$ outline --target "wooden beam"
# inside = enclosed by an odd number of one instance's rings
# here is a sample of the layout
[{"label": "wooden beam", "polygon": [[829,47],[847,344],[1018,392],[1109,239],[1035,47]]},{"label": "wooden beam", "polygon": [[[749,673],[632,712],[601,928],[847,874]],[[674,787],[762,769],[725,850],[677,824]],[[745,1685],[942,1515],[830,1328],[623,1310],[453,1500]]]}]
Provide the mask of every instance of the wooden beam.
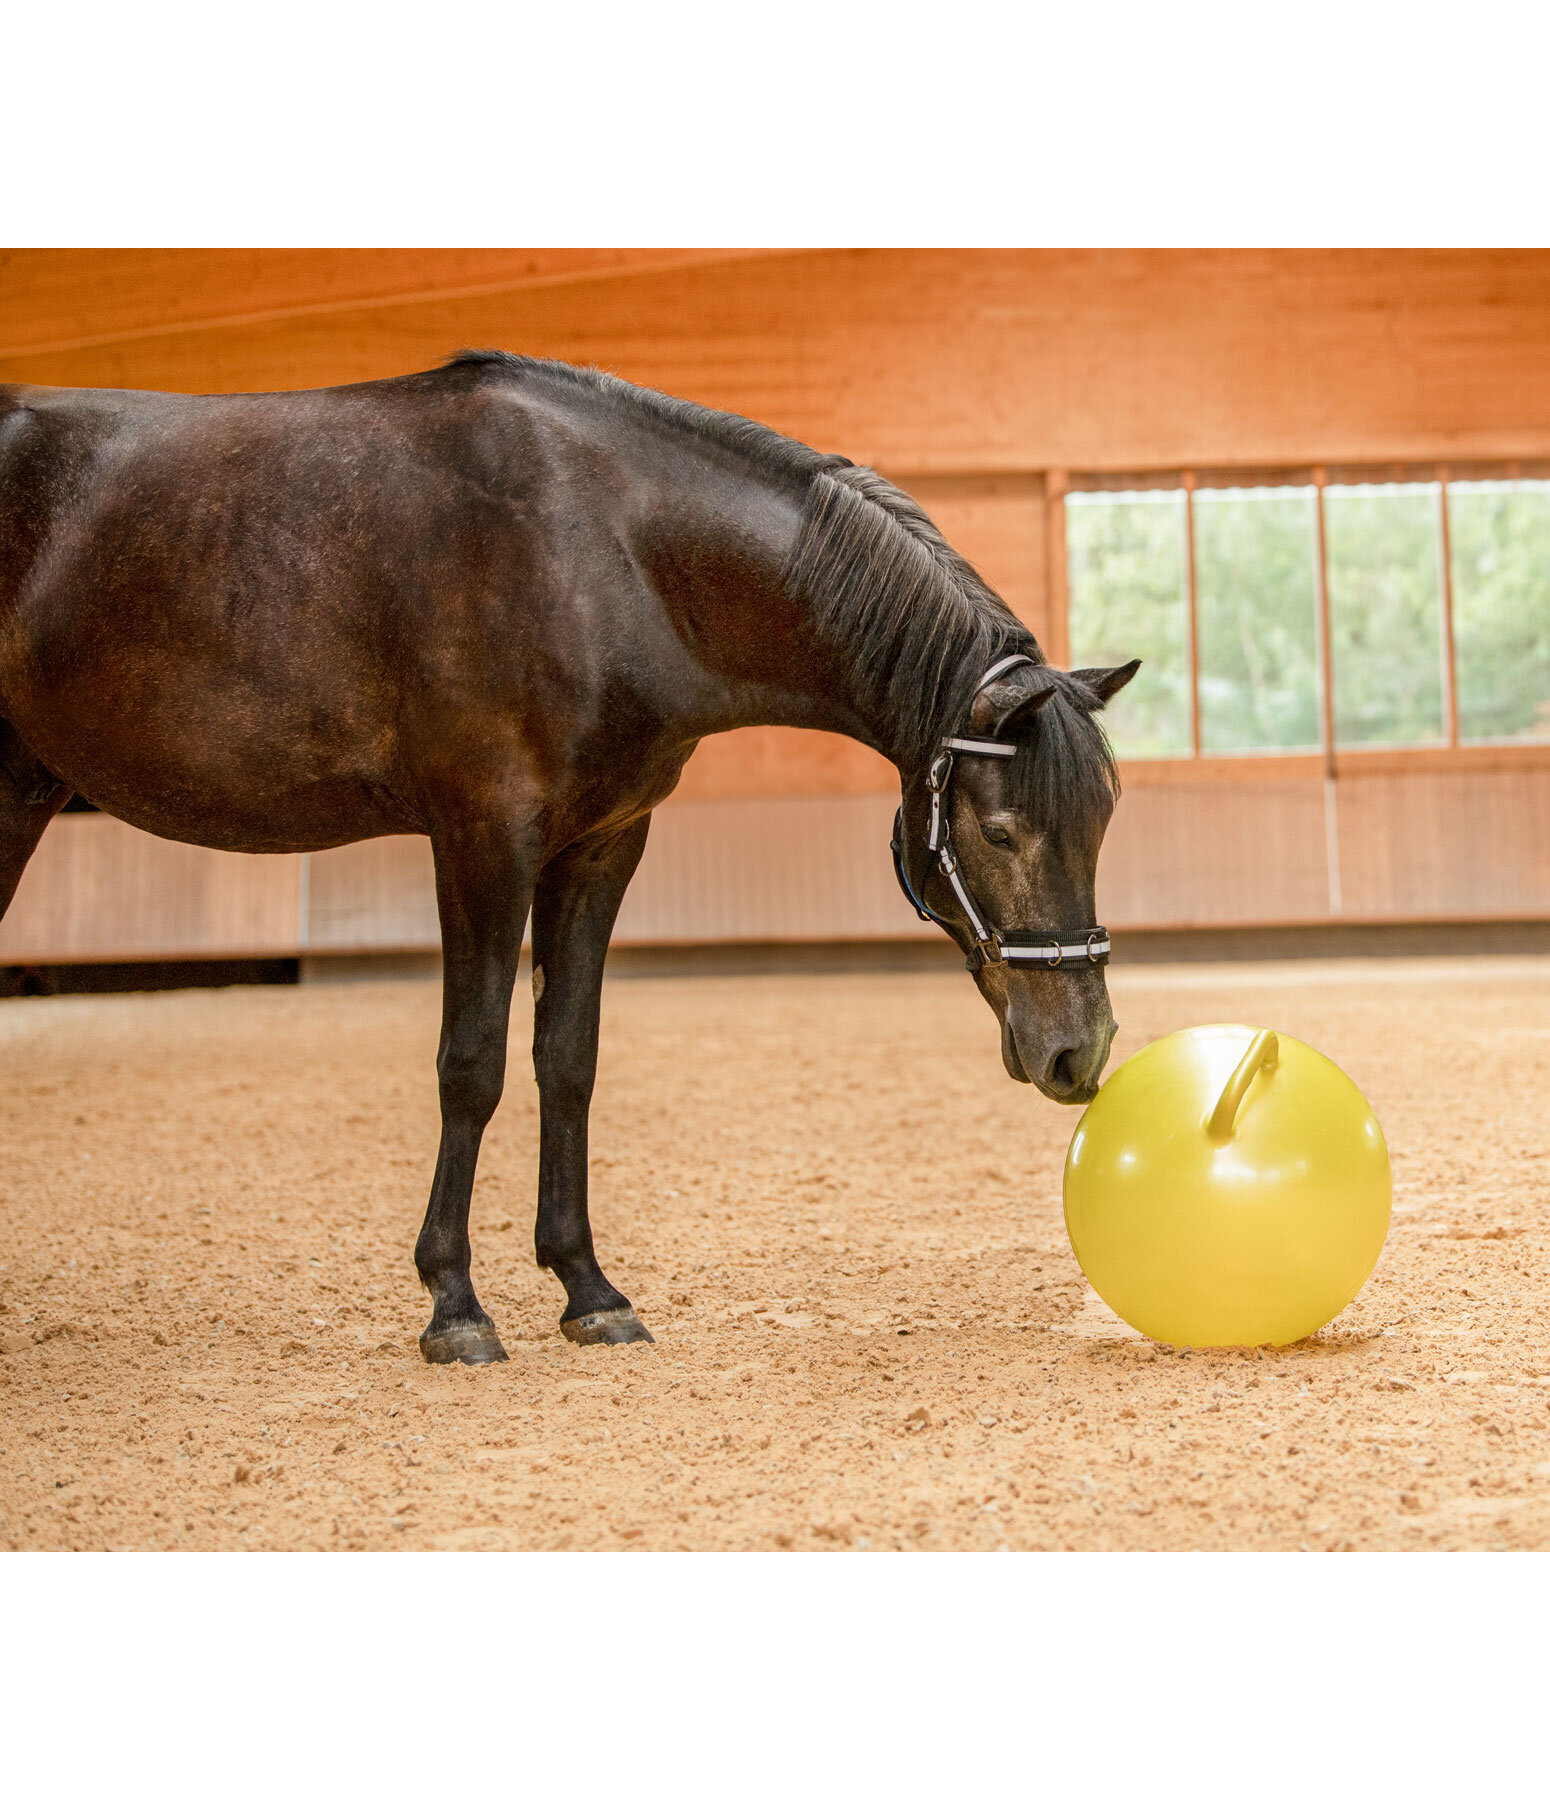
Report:
[{"label": "wooden beam", "polygon": [[1324,762],[1323,790],[1326,864],[1330,913],[1338,918],[1344,912],[1344,901],[1334,703],[1334,670],[1329,592],[1325,503],[1326,467],[1317,465],[1312,471],[1315,490],[1315,588],[1320,676],[1321,737]]},{"label": "wooden beam", "polygon": [[1456,748],[1459,743],[1459,731],[1453,585],[1451,563],[1451,536],[1448,503],[1449,470],[1446,465],[1440,465],[1437,472],[1439,488],[1438,505],[1441,622],[1442,628],[1442,670],[1445,736],[1448,746]]},{"label": "wooden beam", "polygon": [[1049,470],[1044,477],[1045,508],[1046,584],[1049,623],[1048,640],[1044,647],[1050,661],[1060,667],[1068,667],[1070,662],[1069,600],[1065,498],[1069,488],[1066,471]]},{"label": "wooden beam", "polygon": [[412,250],[22,249],[0,252],[0,358],[54,355],[183,334],[265,326],[276,322],[348,312],[494,298],[554,286],[694,267],[772,253],[753,250],[633,249]]},{"label": "wooden beam", "polygon": [[1201,727],[1199,694],[1198,615],[1193,498],[1197,478],[1193,471],[1184,471],[1182,478],[1185,501],[1185,576],[1187,665],[1189,678],[1189,723],[1192,754],[1197,757],[1201,756]]},{"label": "wooden beam", "polygon": [[1335,758],[1334,685],[1331,623],[1327,569],[1327,542],[1324,494],[1326,471],[1321,465],[1313,470],[1315,494],[1315,589],[1320,687],[1321,744],[1327,777],[1334,779],[1336,772]]},{"label": "wooden beam", "polygon": [[[1534,771],[1550,768],[1550,742],[1392,748],[1381,746],[1360,746],[1337,750],[1333,773],[1340,778],[1378,775]],[[1129,787],[1253,784],[1329,774],[1328,762],[1322,752],[1290,753],[1226,753],[1120,761],[1123,784]]]}]

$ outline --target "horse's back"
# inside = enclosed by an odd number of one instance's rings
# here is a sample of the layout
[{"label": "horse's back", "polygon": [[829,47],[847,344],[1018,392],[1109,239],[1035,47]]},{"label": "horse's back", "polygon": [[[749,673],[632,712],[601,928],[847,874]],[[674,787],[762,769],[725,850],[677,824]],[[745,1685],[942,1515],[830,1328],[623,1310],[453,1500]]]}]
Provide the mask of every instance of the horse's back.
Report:
[{"label": "horse's back", "polygon": [[347,388],[258,395],[190,396],[111,390],[0,388],[0,709],[47,764],[101,806],[161,834],[249,849],[292,848],[414,826],[414,802],[404,794],[399,737],[405,705],[437,688],[454,701],[460,684],[487,680],[511,597],[548,565],[528,541],[542,506],[523,507],[525,466],[522,416],[508,405],[498,416],[452,384],[414,377]]}]

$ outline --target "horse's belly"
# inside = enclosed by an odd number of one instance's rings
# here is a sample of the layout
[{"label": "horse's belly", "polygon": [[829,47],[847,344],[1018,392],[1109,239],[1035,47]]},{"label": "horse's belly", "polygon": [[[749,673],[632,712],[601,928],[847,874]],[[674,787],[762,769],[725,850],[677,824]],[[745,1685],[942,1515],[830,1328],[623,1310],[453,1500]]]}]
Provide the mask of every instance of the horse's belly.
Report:
[{"label": "horse's belly", "polygon": [[95,690],[75,692],[72,685],[7,707],[13,727],[51,772],[100,809],[157,836],[222,849],[263,853],[317,849],[380,834],[420,829],[417,821],[385,777],[392,756],[388,732],[352,732],[347,721],[317,717],[303,727],[294,716],[266,717],[254,697],[230,692],[225,707],[170,695],[105,703]]},{"label": "horse's belly", "polygon": [[275,853],[320,850],[370,837],[417,830],[420,826],[387,796],[375,796],[366,785],[331,787],[261,796],[226,794],[204,789],[193,796],[135,792],[109,778],[101,782],[73,784],[78,792],[103,811],[153,835],[210,848],[250,853]]}]

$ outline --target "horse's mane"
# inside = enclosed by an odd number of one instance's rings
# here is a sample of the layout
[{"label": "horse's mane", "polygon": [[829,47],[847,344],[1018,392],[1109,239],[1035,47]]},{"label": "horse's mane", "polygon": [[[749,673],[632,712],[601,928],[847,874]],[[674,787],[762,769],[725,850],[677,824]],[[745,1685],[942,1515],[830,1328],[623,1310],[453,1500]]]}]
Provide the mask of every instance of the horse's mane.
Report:
[{"label": "horse's mane", "polygon": [[1011,765],[1014,802],[1042,830],[1064,817],[1102,817],[1118,792],[1117,770],[1106,737],[1092,716],[1100,703],[1084,683],[1049,666],[1035,637],[968,562],[949,545],[916,501],[867,467],[843,466],[817,471],[810,480],[802,528],[784,574],[791,589],[806,596],[821,632],[850,652],[868,715],[888,720],[905,770],[925,767],[943,736],[962,729],[971,699],[986,670],[1006,655],[1027,655],[1036,663],[1032,686],[1053,690]]},{"label": "horse's mane", "polygon": [[842,653],[857,684],[858,711],[881,722],[904,770],[924,769],[942,736],[961,728],[974,690],[986,669],[1004,656],[1022,653],[1037,663],[1034,684],[1055,689],[1011,768],[1015,802],[1041,830],[1064,818],[1102,816],[1119,788],[1109,742],[1092,715],[1101,703],[1081,681],[1049,666],[1036,639],[969,563],[949,545],[916,501],[872,470],[814,450],[757,422],[647,389],[599,370],[490,350],[467,350],[451,359],[450,367],[475,365],[549,378],[645,411],[660,423],[726,449],[805,491],[802,526],[782,576],[788,589],[810,605],[816,631]]}]

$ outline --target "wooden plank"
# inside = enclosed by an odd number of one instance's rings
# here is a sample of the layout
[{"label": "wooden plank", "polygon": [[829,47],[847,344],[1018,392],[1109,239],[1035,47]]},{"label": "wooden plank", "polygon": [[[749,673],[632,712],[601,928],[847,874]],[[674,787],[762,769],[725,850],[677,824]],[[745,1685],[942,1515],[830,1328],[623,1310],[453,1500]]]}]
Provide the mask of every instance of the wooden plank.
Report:
[{"label": "wooden plank", "polygon": [[131,249],[0,250],[0,357],[60,352],[223,325],[241,325],[313,312],[397,305],[445,297],[483,298],[530,287],[722,260],[758,252],[656,249]]},{"label": "wooden plank", "polygon": [[417,950],[437,947],[440,942],[432,855],[428,838],[414,834],[379,838],[310,855],[309,861],[304,948],[311,953],[334,950]]},{"label": "wooden plank", "polygon": [[1442,655],[1442,681],[1446,743],[1453,749],[1459,746],[1459,725],[1457,695],[1457,665],[1451,536],[1448,499],[1449,473],[1447,466],[1442,464],[1436,472],[1438,483],[1438,554],[1441,593]]},{"label": "wooden plank", "polygon": [[297,948],[301,859],[294,856],[239,856],[153,838],[105,815],[67,814],[51,823],[0,926],[0,961],[23,963],[285,955]]},{"label": "wooden plank", "polygon": [[1319,665],[1319,692],[1321,749],[1326,777],[1333,779],[1338,775],[1334,704],[1334,679],[1333,647],[1328,578],[1327,532],[1324,490],[1326,483],[1326,472],[1321,466],[1312,471],[1315,491],[1315,555],[1314,564],[1317,653]]},{"label": "wooden plank", "polygon": [[1042,478],[1035,476],[917,476],[895,476],[896,481],[917,499],[952,546],[969,561],[1048,650],[1051,618],[1046,573],[1045,525]]},{"label": "wooden plank", "polygon": [[1159,928],[1213,924],[1284,924],[1329,918],[1322,783],[1316,778],[1241,786],[1225,784],[1142,788],[1125,794],[1109,829],[1098,869],[1099,918],[1109,926]]},{"label": "wooden plank", "polygon": [[[1340,751],[1334,759],[1334,771],[1339,777],[1383,774],[1469,772],[1550,769],[1550,744],[1516,744],[1504,743],[1401,749],[1358,747]],[[1122,762],[1121,773],[1125,787],[1194,785],[1198,783],[1252,784],[1318,774],[1326,768],[1322,752],[1159,758]]]},{"label": "wooden plank", "polygon": [[[746,799],[682,804],[658,810],[641,866],[627,894],[613,939],[619,944],[886,939],[928,935],[896,889],[888,846],[896,798],[860,794],[827,797]],[[434,949],[438,942],[433,871],[428,842],[420,837],[383,838],[312,857],[307,951]]]},{"label": "wooden plank", "polygon": [[622,907],[614,941],[620,944],[885,940],[929,936],[937,929],[920,921],[900,894],[894,877],[889,845],[896,798],[872,794],[828,797],[710,802],[661,809],[654,820],[647,851]]},{"label": "wooden plank", "polygon": [[1336,770],[1341,777],[1377,774],[1403,774],[1482,773],[1490,771],[1512,771],[1550,770],[1550,743],[1522,744],[1502,743],[1416,749],[1351,748],[1337,753]]},{"label": "wooden plank", "polygon": [[899,776],[891,762],[862,744],[835,734],[778,727],[759,727],[718,734],[703,740],[692,756],[667,807],[704,800],[860,793],[898,794]]},{"label": "wooden plank", "polygon": [[1344,894],[1348,917],[1449,919],[1550,917],[1550,767],[1480,772],[1401,773],[1343,778],[1339,784]]},{"label": "wooden plank", "polygon": [[792,252],[414,304],[372,304],[251,324],[209,326],[95,348],[0,358],[0,378],[201,390],[315,385],[425,368],[462,342],[490,343],[607,366],[640,381],[753,415],[821,447],[916,475],[1431,460],[1550,456],[1550,255],[1542,251],[876,251]]},{"label": "wooden plank", "polygon": [[1185,512],[1185,618],[1188,716],[1191,750],[1196,759],[1202,754],[1198,640],[1198,603],[1193,495],[1196,483],[1194,471],[1185,471],[1182,476]]},{"label": "wooden plank", "polygon": [[1123,791],[1127,794],[1137,789],[1163,787],[1204,788],[1224,785],[1254,788],[1269,783],[1279,784],[1319,776],[1323,763],[1317,754],[1298,753],[1288,754],[1269,753],[1237,756],[1223,755],[1184,756],[1123,761],[1119,765]]},{"label": "wooden plank", "polygon": [[1059,667],[1069,667],[1070,658],[1068,562],[1065,500],[1070,485],[1064,471],[1052,470],[1045,474],[1046,589],[1048,613],[1048,639],[1045,646],[1049,659]]},{"label": "wooden plank", "polygon": [[[744,731],[728,731],[699,744],[669,805],[678,801],[803,794],[892,794],[898,790],[898,773],[890,762],[857,742],[821,731],[791,731],[772,725]],[[1122,763],[1119,771],[1126,789],[1157,787],[1262,787],[1266,782],[1315,777],[1326,769],[1321,751],[1248,756],[1160,756]],[[1421,751],[1339,750],[1333,766],[1340,777],[1379,774],[1441,774],[1453,769],[1478,774],[1494,769],[1550,769],[1550,743],[1463,743],[1454,749],[1442,745]]]},{"label": "wooden plank", "polygon": [[[52,825],[0,930],[0,961],[22,963],[434,949],[439,939],[428,841],[417,836],[376,840],[306,858],[306,932],[298,934],[304,858],[240,857],[152,839],[102,815],[68,815]],[[685,801],[659,810],[645,858],[620,914],[619,943],[884,939],[929,936],[897,892],[887,847],[896,797],[892,792]],[[1315,757],[1309,775],[1247,784],[1201,782],[1132,788],[1119,807],[1099,864],[1099,917],[1116,928],[1291,924],[1329,919],[1322,780]],[[1550,764],[1535,767],[1358,776],[1339,782],[1345,877],[1344,918],[1354,921],[1550,918]]]}]

